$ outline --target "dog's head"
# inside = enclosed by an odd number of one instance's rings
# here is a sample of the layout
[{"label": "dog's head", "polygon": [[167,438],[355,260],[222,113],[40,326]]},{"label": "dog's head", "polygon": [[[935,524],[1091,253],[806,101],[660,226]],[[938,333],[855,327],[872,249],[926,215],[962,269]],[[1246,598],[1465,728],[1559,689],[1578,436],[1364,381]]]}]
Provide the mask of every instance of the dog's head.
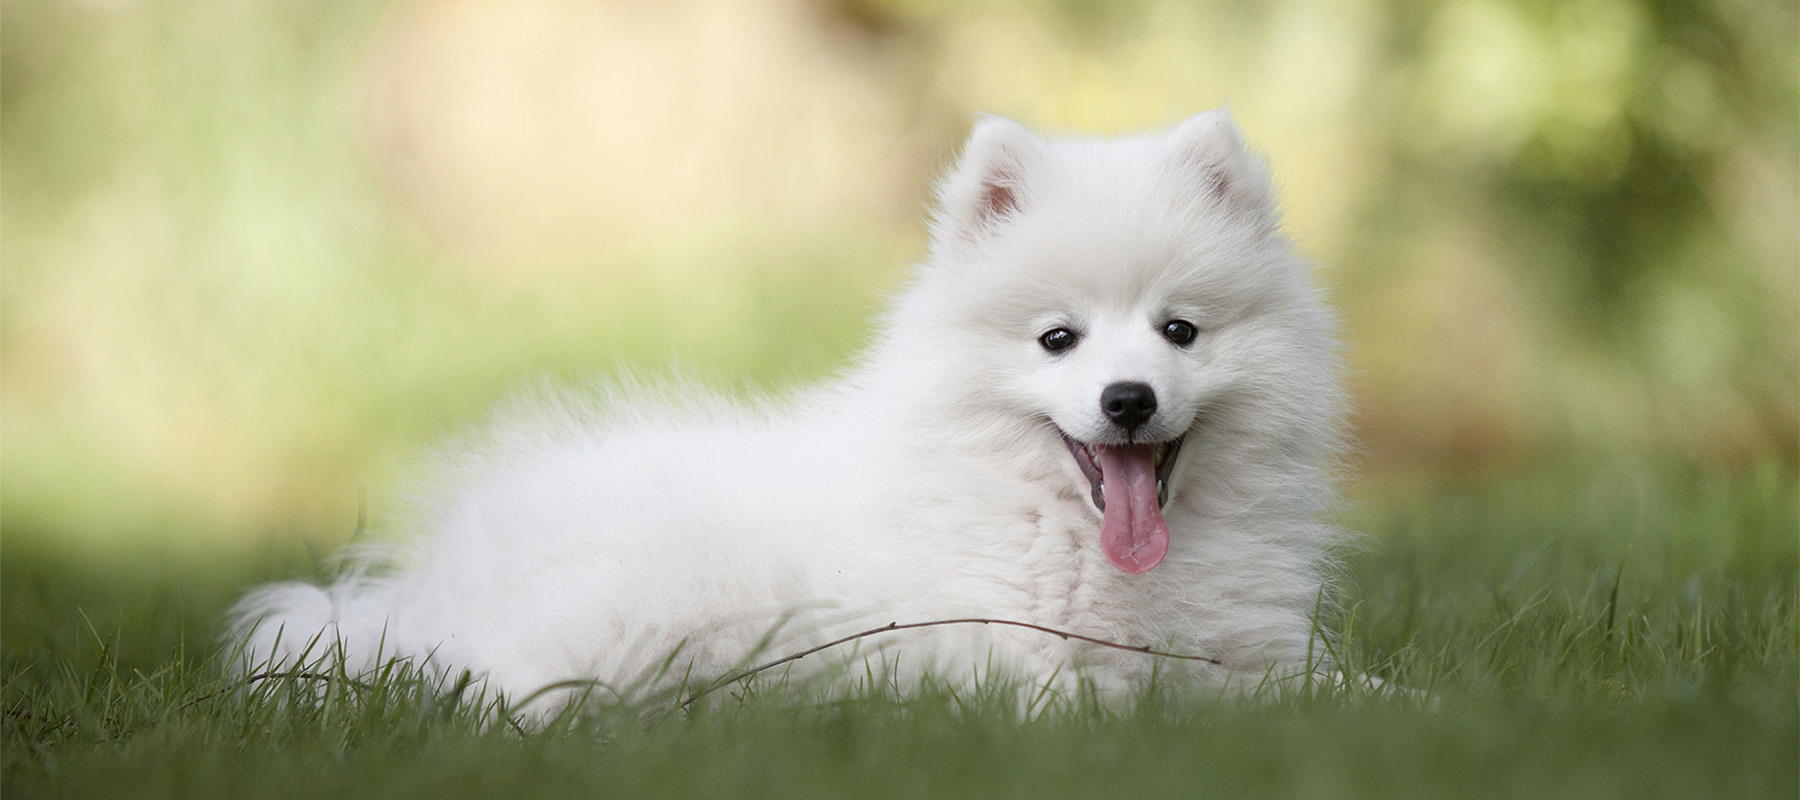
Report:
[{"label": "dog's head", "polygon": [[[1102,515],[1101,542],[1109,560],[1128,573],[1146,572],[1162,561],[1170,541],[1162,508],[1183,491],[1185,465],[1198,458],[1194,431],[1210,424],[1250,425],[1241,435],[1281,439],[1331,416],[1328,322],[1310,286],[1307,269],[1282,236],[1268,174],[1223,110],[1197,115],[1166,134],[1113,140],[1044,140],[1009,119],[983,119],[941,187],[931,257],[921,270],[922,295],[936,298],[932,312],[963,342],[955,348],[973,390],[1067,447],[1066,470]],[[1262,407],[1232,419],[1233,399]]]}]

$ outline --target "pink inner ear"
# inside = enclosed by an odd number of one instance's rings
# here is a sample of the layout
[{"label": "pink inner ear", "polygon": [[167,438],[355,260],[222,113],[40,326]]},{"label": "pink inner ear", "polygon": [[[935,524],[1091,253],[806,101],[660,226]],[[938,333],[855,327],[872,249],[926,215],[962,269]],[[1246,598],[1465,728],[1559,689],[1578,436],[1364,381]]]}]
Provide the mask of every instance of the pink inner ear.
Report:
[{"label": "pink inner ear", "polygon": [[1017,209],[1017,198],[1012,188],[1007,185],[990,181],[983,186],[982,204],[979,214],[984,224],[1009,215]]},{"label": "pink inner ear", "polygon": [[1231,186],[1224,168],[1216,164],[1202,165],[1202,183],[1203,191],[1210,197],[1219,201],[1231,201]]},{"label": "pink inner ear", "polygon": [[1019,210],[1019,195],[1013,193],[1012,176],[1000,171],[981,181],[981,203],[976,208],[976,218],[978,225],[991,225]]}]

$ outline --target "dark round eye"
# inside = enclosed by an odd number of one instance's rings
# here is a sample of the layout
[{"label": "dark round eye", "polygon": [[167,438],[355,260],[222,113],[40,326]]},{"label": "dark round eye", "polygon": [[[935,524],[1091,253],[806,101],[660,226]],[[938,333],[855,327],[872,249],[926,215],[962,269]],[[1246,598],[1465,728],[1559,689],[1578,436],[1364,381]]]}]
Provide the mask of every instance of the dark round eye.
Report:
[{"label": "dark round eye", "polygon": [[1041,335],[1038,340],[1044,349],[1051,352],[1058,352],[1066,350],[1076,344],[1078,338],[1075,333],[1065,328],[1055,328]]},{"label": "dark round eye", "polygon": [[1173,320],[1165,324],[1162,333],[1167,340],[1179,346],[1184,346],[1192,342],[1197,334],[1197,329],[1193,324],[1183,320]]}]

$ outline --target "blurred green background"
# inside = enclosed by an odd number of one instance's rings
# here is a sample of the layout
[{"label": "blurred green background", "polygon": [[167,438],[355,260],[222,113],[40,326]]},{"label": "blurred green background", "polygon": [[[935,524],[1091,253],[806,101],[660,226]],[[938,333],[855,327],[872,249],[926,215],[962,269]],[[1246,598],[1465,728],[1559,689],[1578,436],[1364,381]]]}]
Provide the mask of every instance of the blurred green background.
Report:
[{"label": "blurred green background", "polygon": [[1800,415],[1800,39],[1793,2],[1274,0],[1270,2],[832,0],[449,0],[426,2],[12,0],[0,6],[0,518],[7,545],[93,556],[236,554],[304,540],[324,550],[350,535],[365,505],[378,515],[400,507],[399,480],[419,446],[478,419],[487,405],[519,382],[680,368],[736,389],[784,388],[840,368],[868,335],[871,315],[921,252],[928,189],[977,111],[1003,113],[1048,130],[1141,131],[1227,102],[1284,187],[1288,224],[1345,314],[1364,487],[1466,481],[1547,469],[1674,464],[1701,474],[1795,469]]}]

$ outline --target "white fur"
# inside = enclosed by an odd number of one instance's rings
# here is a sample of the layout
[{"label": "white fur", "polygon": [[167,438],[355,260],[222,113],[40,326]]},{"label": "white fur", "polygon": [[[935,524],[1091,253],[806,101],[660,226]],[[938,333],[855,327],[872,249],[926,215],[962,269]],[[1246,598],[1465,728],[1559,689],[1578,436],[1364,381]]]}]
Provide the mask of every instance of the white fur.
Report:
[{"label": "white fur", "polygon": [[[1044,140],[1008,119],[984,118],[941,188],[929,256],[887,314],[868,353],[841,380],[781,402],[735,404],[690,386],[617,385],[583,397],[545,393],[503,411],[480,437],[439,453],[410,538],[391,559],[361,558],[351,576],[328,588],[290,582],[258,588],[234,612],[252,661],[291,663],[314,637],[340,642],[353,670],[408,656],[441,670],[471,670],[515,698],[555,681],[587,678],[638,687],[675,651],[672,678],[719,675],[755,656],[779,655],[871,626],[959,617],[1003,618],[1220,659],[1229,670],[1084,645],[1031,631],[983,626],[927,629],[860,641],[858,651],[906,682],[930,672],[955,682],[998,670],[1034,683],[1065,683],[1073,670],[1112,690],[1141,686],[1155,669],[1216,685],[1236,674],[1303,668],[1335,530],[1321,518],[1335,506],[1329,474],[1339,441],[1340,396],[1331,319],[1280,231],[1267,173],[1222,109],[1197,116],[1167,134],[1106,140]],[[1145,575],[1124,574],[1104,557],[1088,485],[1055,428],[1089,442],[1116,439],[1098,410],[1098,391],[1119,379],[1151,383],[1162,404],[1144,439],[1187,434],[1165,509],[1172,536],[1167,560]],[[1058,325],[1081,330],[1081,343],[1065,354],[1047,354],[1037,337]],[[1197,323],[1201,338],[1183,349],[1158,334],[1171,317]],[[843,663],[844,652],[800,662]]]}]

